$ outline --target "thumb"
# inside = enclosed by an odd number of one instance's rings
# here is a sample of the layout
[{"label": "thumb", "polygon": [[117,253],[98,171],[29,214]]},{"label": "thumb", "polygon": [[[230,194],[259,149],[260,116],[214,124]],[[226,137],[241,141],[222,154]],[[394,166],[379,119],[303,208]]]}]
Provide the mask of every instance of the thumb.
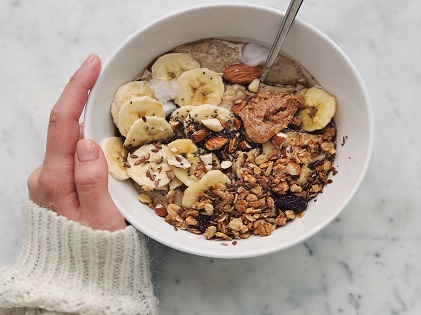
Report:
[{"label": "thumb", "polygon": [[75,183],[80,205],[80,220],[82,224],[89,226],[95,229],[100,229],[114,231],[122,228],[126,226],[124,218],[118,210],[113,201],[108,191],[108,167],[103,152],[97,143],[91,140],[83,139],[78,141],[76,150],[75,163]]}]

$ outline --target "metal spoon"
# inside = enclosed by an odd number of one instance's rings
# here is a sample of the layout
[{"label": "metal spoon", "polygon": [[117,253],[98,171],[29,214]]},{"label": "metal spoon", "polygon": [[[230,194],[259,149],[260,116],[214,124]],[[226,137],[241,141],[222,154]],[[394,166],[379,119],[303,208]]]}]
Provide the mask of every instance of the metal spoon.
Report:
[{"label": "metal spoon", "polygon": [[274,41],[270,50],[260,79],[264,83],[272,66],[281,49],[281,47],[294,20],[299,9],[303,1],[304,0],[291,0]]}]

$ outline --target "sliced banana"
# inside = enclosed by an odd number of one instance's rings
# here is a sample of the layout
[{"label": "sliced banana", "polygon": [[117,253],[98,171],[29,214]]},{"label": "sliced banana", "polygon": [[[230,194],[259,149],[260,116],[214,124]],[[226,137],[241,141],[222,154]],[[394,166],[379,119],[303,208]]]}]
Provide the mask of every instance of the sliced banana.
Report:
[{"label": "sliced banana", "polygon": [[189,124],[191,122],[203,122],[201,121],[215,118],[219,120],[223,125],[227,123],[231,125],[235,117],[231,111],[225,108],[214,105],[204,104],[205,105],[200,105],[190,111],[185,121],[185,124]]},{"label": "sliced banana", "polygon": [[119,113],[118,122],[117,126],[118,126],[120,132],[123,136],[127,136],[128,131],[134,122],[144,116],[154,116],[158,117],[165,118],[165,115],[162,104],[154,99],[147,96],[140,96],[128,100],[122,105]]},{"label": "sliced banana", "polygon": [[210,188],[215,186],[220,183],[224,184],[228,184],[231,182],[228,176],[224,174],[218,170],[211,170],[204,175],[200,180],[187,188],[184,193],[182,200],[182,204],[184,208],[188,209],[193,207],[195,203],[199,200],[204,191]]},{"label": "sliced banana", "polygon": [[115,179],[120,181],[128,179],[129,177],[126,171],[126,167],[124,165],[128,152],[127,148],[124,147],[122,138],[116,137],[108,137],[103,140],[101,144],[108,166],[108,170],[110,175]]},{"label": "sliced banana", "polygon": [[163,118],[155,116],[143,116],[143,117],[135,121],[128,131],[127,136],[125,140],[124,145],[129,148],[140,146],[144,144],[150,143],[162,140],[162,141],[170,139],[174,135],[173,130],[170,124]]},{"label": "sliced banana", "polygon": [[147,144],[142,146],[128,156],[127,161],[130,165],[126,170],[129,177],[132,179],[145,190],[156,189],[163,189],[167,187],[174,175],[171,168],[167,162],[167,147],[164,145]]},{"label": "sliced banana", "polygon": [[114,122],[118,127],[118,122],[119,112],[122,105],[128,100],[135,97],[142,96],[146,96],[154,98],[154,94],[147,81],[133,81],[123,85],[119,88],[115,94],[113,102],[112,101],[111,112]]},{"label": "sliced banana", "polygon": [[195,59],[188,53],[170,53],[162,56],[157,59],[151,68],[152,72],[152,77],[156,79],[167,80],[175,79],[179,77],[183,72],[200,67],[199,62]]},{"label": "sliced banana", "polygon": [[195,176],[197,167],[202,164],[201,160],[197,153],[198,149],[192,140],[188,139],[178,139],[173,141],[168,144],[168,151],[167,153],[168,161],[173,171],[175,176],[180,180],[187,186],[189,186],[197,182],[198,178]]},{"label": "sliced banana", "polygon": [[176,136],[184,136],[184,122],[187,117],[189,113],[192,109],[196,108],[196,106],[188,105],[184,106],[176,109],[171,115],[169,121],[169,123],[173,126],[174,132]]},{"label": "sliced banana", "polygon": [[170,121],[177,122],[182,122],[182,124],[187,117],[191,110],[195,109],[198,106],[187,105],[182,107],[181,107],[176,110],[172,113],[170,117]]},{"label": "sliced banana", "polygon": [[224,91],[224,86],[221,75],[206,68],[198,68],[189,70],[182,73],[177,80],[178,89],[177,96],[174,102],[180,106],[191,105],[198,106],[196,105],[207,104],[217,105],[221,102]]},{"label": "sliced banana", "polygon": [[324,90],[320,88],[316,87],[311,87],[305,94],[305,104],[304,108],[299,111],[298,115],[302,118],[302,122],[300,128],[305,131],[309,132],[322,129],[327,126],[333,117],[336,111],[336,98]]}]

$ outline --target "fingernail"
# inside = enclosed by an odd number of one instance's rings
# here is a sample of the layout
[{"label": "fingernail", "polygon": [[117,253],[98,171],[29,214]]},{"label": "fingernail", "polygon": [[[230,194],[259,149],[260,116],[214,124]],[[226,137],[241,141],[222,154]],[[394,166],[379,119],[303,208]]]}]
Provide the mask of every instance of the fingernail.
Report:
[{"label": "fingernail", "polygon": [[95,59],[96,55],[92,53],[92,54],[89,55],[82,64],[81,67],[85,66],[89,64]]},{"label": "fingernail", "polygon": [[76,153],[79,161],[81,162],[92,161],[97,160],[99,156],[99,152],[97,147],[95,143],[93,141],[87,140],[80,140],[77,144]]}]

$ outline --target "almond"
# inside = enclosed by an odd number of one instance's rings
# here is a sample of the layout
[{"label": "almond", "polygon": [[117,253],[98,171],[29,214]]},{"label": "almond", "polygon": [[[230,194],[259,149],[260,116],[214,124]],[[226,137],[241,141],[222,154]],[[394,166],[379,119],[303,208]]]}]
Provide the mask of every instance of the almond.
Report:
[{"label": "almond", "polygon": [[287,138],[287,135],[283,133],[279,133],[275,135],[274,135],[271,140],[272,144],[277,148],[281,148],[283,144]]},{"label": "almond", "polygon": [[208,129],[204,128],[202,128],[192,134],[192,136],[191,136],[194,142],[199,142],[206,138],[209,134],[210,133]]},{"label": "almond", "polygon": [[237,149],[239,140],[237,139],[239,138],[234,138],[229,141],[229,145],[227,146],[228,150],[228,153],[234,153]]},{"label": "almond", "polygon": [[259,66],[250,67],[244,64],[240,63],[241,64],[236,64],[226,67],[223,72],[224,79],[234,84],[246,84],[251,82],[262,74],[263,68]]},{"label": "almond", "polygon": [[170,121],[169,123],[171,126],[173,130],[175,130],[179,128],[180,126],[180,122],[178,121]]},{"label": "almond", "polygon": [[167,209],[164,206],[160,205],[155,208],[155,212],[157,216],[164,217],[168,215]]},{"label": "almond", "polygon": [[208,139],[205,144],[206,149],[211,151],[221,149],[229,140],[228,138],[222,137],[216,137]]},{"label": "almond", "polygon": [[246,101],[242,100],[244,101],[241,101],[233,105],[231,109],[236,115],[239,115],[239,113],[244,106],[246,105]]},{"label": "almond", "polygon": [[235,117],[233,120],[233,129],[235,130],[239,130],[242,124],[242,122],[239,118]]},{"label": "almond", "polygon": [[239,143],[241,144],[239,144],[241,149],[244,150],[248,150],[252,148],[250,144],[246,141],[244,140]]}]

